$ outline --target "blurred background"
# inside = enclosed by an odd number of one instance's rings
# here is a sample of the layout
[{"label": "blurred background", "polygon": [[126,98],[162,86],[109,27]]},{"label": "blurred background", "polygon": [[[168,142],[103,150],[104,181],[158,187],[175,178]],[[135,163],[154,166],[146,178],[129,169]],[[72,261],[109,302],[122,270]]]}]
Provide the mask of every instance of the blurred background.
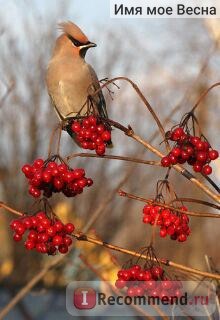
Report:
[{"label": "blurred background", "polygon": [[[30,212],[33,201],[28,195],[26,182],[20,169],[23,164],[32,162],[37,157],[46,158],[51,131],[57,123],[57,118],[50,104],[45,85],[45,72],[55,40],[59,33],[57,26],[59,22],[70,20],[79,25],[91,41],[95,42],[98,46],[88,52],[86,59],[92,64],[98,75],[99,79],[125,76],[136,82],[159,116],[166,130],[180,121],[182,115],[191,109],[203,90],[219,80],[220,66],[219,44],[220,40],[220,21],[211,19],[109,19],[109,3],[103,0],[83,1],[76,0],[70,1],[47,0],[17,1],[10,0],[1,3],[0,20],[0,125],[1,129],[0,150],[0,199],[18,210]],[[70,162],[73,167],[79,166],[85,168],[88,176],[94,179],[94,185],[77,198],[65,199],[61,196],[52,197],[51,203],[57,215],[64,221],[72,221],[79,231],[98,209],[101,213],[91,226],[89,233],[97,236],[106,241],[135,250],[148,245],[152,229],[142,223],[142,203],[119,197],[116,191],[119,187],[128,192],[147,198],[154,197],[157,180],[165,177],[166,170],[141,164],[103,159],[90,159],[75,158]],[[50,270],[29,295],[12,310],[4,319],[71,319],[65,309],[65,287],[72,280],[96,279],[98,277],[79,258],[80,253],[86,256],[88,261],[104,277],[109,280],[114,280],[118,269],[129,257],[119,254],[111,253],[90,244],[76,243],[76,247],[66,260],[57,267]],[[0,221],[0,277],[1,285],[0,306],[7,304],[17,291],[29,281],[52,257],[43,257],[39,254],[26,251],[21,244],[14,243],[8,225],[13,216],[1,210]],[[191,218],[192,234],[186,243],[181,244],[157,237],[156,248],[159,257],[165,257],[183,264],[206,270],[204,255],[212,256],[216,267],[220,269],[220,257],[217,242],[219,226],[215,219],[205,219]],[[108,90],[104,90],[110,118],[126,125],[130,124],[135,132],[164,151],[162,139],[150,114],[130,86],[122,82],[116,82],[121,88],[111,87],[114,92],[113,101],[109,95]],[[216,87],[202,103],[196,114],[200,121],[203,132],[213,146],[219,150],[220,144],[218,136],[220,91]],[[114,149],[108,150],[108,154],[138,157],[147,160],[158,160],[155,156],[117,130],[113,130]],[[209,200],[206,196],[175,172],[171,172],[170,181],[174,184],[176,193],[181,197],[191,197]],[[64,132],[61,141],[61,155],[66,156],[75,152],[82,152]],[[213,169],[212,179],[218,184],[220,178],[220,161],[216,160]],[[189,205],[190,210],[215,211],[200,206]]]}]

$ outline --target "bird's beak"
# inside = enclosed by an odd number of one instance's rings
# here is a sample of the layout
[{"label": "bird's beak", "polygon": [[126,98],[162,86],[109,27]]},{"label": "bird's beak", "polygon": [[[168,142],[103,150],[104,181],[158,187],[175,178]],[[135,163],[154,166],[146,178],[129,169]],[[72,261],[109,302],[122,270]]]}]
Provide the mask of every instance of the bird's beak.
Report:
[{"label": "bird's beak", "polygon": [[83,49],[87,49],[93,47],[95,47],[98,46],[94,43],[90,42],[84,45],[80,46],[80,50]]}]

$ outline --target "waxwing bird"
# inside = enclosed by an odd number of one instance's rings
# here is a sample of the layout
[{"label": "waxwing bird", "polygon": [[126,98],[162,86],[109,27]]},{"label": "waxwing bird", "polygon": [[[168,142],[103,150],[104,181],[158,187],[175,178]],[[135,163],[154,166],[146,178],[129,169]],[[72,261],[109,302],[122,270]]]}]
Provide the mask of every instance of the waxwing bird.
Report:
[{"label": "waxwing bird", "polygon": [[[108,118],[105,101],[101,89],[95,70],[85,61],[85,56],[88,49],[97,46],[94,43],[89,41],[87,37],[78,26],[71,22],[64,22],[59,25],[62,33],[57,39],[53,53],[47,69],[46,79],[47,89],[53,105],[60,120],[62,121],[78,115],[84,115],[88,108],[88,97],[90,97],[90,102],[93,108],[93,113],[98,116]],[[95,96],[93,92],[97,92]]]}]

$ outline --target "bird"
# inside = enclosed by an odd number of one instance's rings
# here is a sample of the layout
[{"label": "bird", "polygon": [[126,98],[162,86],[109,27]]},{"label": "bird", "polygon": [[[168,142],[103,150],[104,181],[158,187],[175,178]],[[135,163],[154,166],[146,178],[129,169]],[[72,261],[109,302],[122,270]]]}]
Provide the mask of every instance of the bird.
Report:
[{"label": "bird", "polygon": [[106,107],[106,103],[100,87],[100,83],[96,73],[92,66],[85,61],[85,57],[88,49],[96,46],[96,44],[89,41],[87,37],[79,27],[71,21],[59,23],[59,27],[62,33],[56,40],[55,47],[48,65],[46,75],[46,82],[48,93],[60,121],[64,121],[77,116],[86,114],[88,110],[88,100],[93,109],[93,115],[108,119],[108,115]]}]

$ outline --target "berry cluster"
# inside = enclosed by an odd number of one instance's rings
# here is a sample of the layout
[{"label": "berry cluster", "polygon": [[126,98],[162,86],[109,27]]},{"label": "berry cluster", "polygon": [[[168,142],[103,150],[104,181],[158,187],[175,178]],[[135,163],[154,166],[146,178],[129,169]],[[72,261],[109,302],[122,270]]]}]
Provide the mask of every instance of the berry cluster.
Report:
[{"label": "berry cluster", "polygon": [[[187,214],[181,213],[155,205],[145,205],[143,209],[143,223],[160,226],[160,237],[166,237],[168,234],[172,240],[178,240],[179,242],[183,242],[187,240],[187,238],[191,232],[188,224],[189,220]],[[183,206],[183,207],[178,208],[187,212],[187,208]]]},{"label": "berry cluster", "polygon": [[51,255],[55,255],[58,251],[64,254],[68,252],[68,247],[72,244],[72,240],[70,236],[75,228],[72,223],[68,223],[64,225],[59,219],[55,218],[52,219],[48,218],[45,212],[39,212],[34,216],[29,216],[20,219],[12,220],[10,224],[11,229],[14,231],[13,239],[17,242],[21,241],[26,231],[29,231],[24,245],[27,250],[32,250],[34,249],[38,252],[45,254]]},{"label": "berry cluster", "polygon": [[210,175],[212,172],[212,168],[209,164],[211,161],[217,159],[219,155],[218,151],[211,148],[209,143],[196,136],[193,136],[186,133],[182,127],[176,127],[173,131],[169,132],[169,140],[177,142],[172,149],[170,153],[166,156],[162,158],[161,163],[163,167],[169,167],[170,165],[174,165],[178,163],[182,164],[186,162],[193,167],[194,172],[201,172],[206,175]]},{"label": "berry cluster", "polygon": [[83,149],[95,150],[97,154],[101,156],[105,154],[106,145],[111,143],[111,132],[101,120],[92,115],[91,115],[83,119],[78,119],[73,121],[71,125],[71,131],[76,135],[76,139],[77,141]]},{"label": "berry cluster", "polygon": [[118,271],[117,277],[118,277],[115,284],[116,288],[121,289],[126,289],[126,294],[129,296],[142,296],[146,295],[151,296],[162,298],[164,296],[170,297],[173,296],[181,296],[181,290],[182,285],[180,281],[172,281],[168,279],[165,275],[164,271],[161,267],[156,265],[150,268],[143,268],[139,265],[134,265],[128,269],[122,269]]},{"label": "berry cluster", "polygon": [[73,169],[70,168],[64,163],[57,164],[55,161],[45,161],[42,159],[36,159],[32,165],[26,164],[21,168],[26,177],[29,181],[29,194],[36,198],[41,197],[41,191],[43,191],[43,195],[48,198],[51,197],[53,192],[62,192],[65,196],[69,197],[73,197],[83,192],[83,188],[87,186],[88,187],[93,184],[93,180],[90,178],[86,178],[84,169],[79,168]]}]

